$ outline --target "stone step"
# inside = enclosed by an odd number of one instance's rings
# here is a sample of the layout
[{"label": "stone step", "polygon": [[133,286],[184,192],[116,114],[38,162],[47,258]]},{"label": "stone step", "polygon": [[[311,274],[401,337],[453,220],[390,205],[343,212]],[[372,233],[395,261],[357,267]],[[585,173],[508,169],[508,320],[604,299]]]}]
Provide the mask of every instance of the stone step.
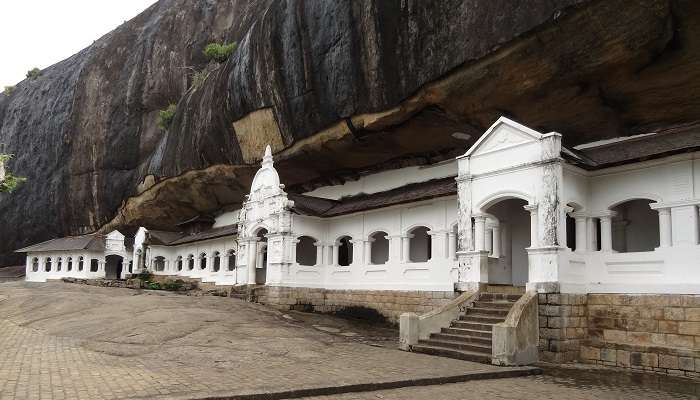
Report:
[{"label": "stone step", "polygon": [[468,351],[472,352],[479,353],[490,356],[492,352],[490,345],[482,345],[457,341],[450,341],[431,339],[426,340],[420,340],[419,343],[426,346],[447,348],[464,351]]},{"label": "stone step", "polygon": [[482,301],[478,301],[474,303],[474,307],[477,308],[503,309],[509,310],[513,306],[514,302],[504,301],[496,301],[490,302]]},{"label": "stone step", "polygon": [[[489,346],[492,346],[491,332],[483,331],[485,335],[479,336],[470,335],[466,334],[440,333],[434,333],[430,335],[430,339],[433,339],[445,341],[452,341],[456,342],[473,343]],[[483,332],[481,331],[474,331],[477,332]],[[451,329],[449,328],[443,328],[446,329]]]},{"label": "stone step", "polygon": [[510,294],[490,293],[480,293],[478,301],[482,302],[504,301],[515,302],[520,299],[521,295]]},{"label": "stone step", "polygon": [[482,315],[491,315],[505,318],[509,312],[511,308],[501,308],[479,307],[475,307],[467,309],[467,315],[479,314]]},{"label": "stone step", "polygon": [[498,284],[490,284],[485,288],[485,292],[488,293],[511,294],[521,295],[525,293],[526,287],[522,286],[502,285]]},{"label": "stone step", "polygon": [[486,339],[491,340],[492,336],[492,332],[489,330],[471,329],[465,328],[451,327],[446,328],[441,328],[441,334],[458,335],[468,337],[473,337],[482,338]]},{"label": "stone step", "polygon": [[493,324],[502,322],[505,320],[505,316],[498,316],[478,314],[466,314],[468,315],[463,315],[459,317],[459,321],[475,322],[480,323]]},{"label": "stone step", "polygon": [[459,350],[448,348],[417,344],[412,346],[412,351],[415,352],[432,355],[458,359],[476,362],[487,363],[491,364],[491,356],[482,353],[472,352],[464,350]]},{"label": "stone step", "polygon": [[484,331],[492,331],[493,324],[487,324],[475,322],[456,320],[451,323],[451,327],[464,329]]}]

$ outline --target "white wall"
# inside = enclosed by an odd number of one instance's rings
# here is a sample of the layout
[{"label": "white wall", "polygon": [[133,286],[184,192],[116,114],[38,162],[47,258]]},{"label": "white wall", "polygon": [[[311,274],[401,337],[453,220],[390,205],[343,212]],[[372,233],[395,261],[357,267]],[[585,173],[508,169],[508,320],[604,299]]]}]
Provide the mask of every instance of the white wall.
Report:
[{"label": "white wall", "polygon": [[[89,279],[105,278],[105,254],[101,252],[77,251],[57,251],[55,252],[31,252],[27,254],[26,263],[26,280],[34,282],[44,282],[48,279],[76,278]],[[90,264],[92,259],[98,259],[98,271],[94,272],[90,271]],[[32,262],[34,258],[39,258],[39,267],[37,272],[33,271]],[[45,266],[48,258],[51,258],[51,271],[45,272]],[[72,270],[68,272],[67,263],[69,258],[72,258],[73,262]],[[124,273],[128,267],[128,263],[131,261],[128,257],[124,257]],[[79,260],[81,256],[84,258],[84,264],[82,272],[79,269]],[[58,272],[58,258],[62,259],[62,268]]]}]

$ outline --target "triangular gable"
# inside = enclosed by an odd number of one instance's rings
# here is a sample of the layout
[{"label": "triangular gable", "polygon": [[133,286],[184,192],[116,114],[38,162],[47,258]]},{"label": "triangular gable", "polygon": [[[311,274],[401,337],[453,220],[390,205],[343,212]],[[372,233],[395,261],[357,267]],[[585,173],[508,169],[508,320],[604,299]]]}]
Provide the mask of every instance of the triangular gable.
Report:
[{"label": "triangular gable", "polygon": [[493,124],[488,129],[462,157],[469,157],[476,154],[489,152],[510,147],[521,144],[540,140],[543,136],[542,134],[521,124],[502,116]]}]

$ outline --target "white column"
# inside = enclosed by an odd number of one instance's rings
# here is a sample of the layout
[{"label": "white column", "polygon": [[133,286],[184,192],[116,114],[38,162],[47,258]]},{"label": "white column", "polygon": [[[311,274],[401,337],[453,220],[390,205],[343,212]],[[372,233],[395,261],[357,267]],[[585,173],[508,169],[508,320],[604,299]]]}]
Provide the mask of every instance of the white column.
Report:
[{"label": "white column", "polygon": [[612,215],[605,215],[599,217],[600,221],[601,245],[601,251],[610,252],[612,251]]},{"label": "white column", "polygon": [[448,235],[448,251],[449,259],[453,260],[454,259],[456,258],[456,244],[457,240],[456,236],[453,232],[449,232]]},{"label": "white column", "polygon": [[493,235],[493,231],[492,227],[487,227],[485,230],[485,249],[490,255],[492,252],[493,242],[494,240]]},{"label": "white column", "polygon": [[670,247],[672,244],[672,233],[671,212],[671,208],[658,208],[657,211],[659,215],[660,247]]},{"label": "white column", "polygon": [[402,255],[402,235],[392,235],[388,237],[390,241],[389,250],[389,258],[388,263],[400,263]]},{"label": "white column", "polygon": [[248,284],[253,285],[256,283],[256,266],[257,244],[257,239],[249,239],[246,244],[247,256],[248,282]]},{"label": "white column", "polygon": [[412,235],[406,235],[401,238],[401,244],[402,242],[401,249],[401,260],[405,263],[410,262],[410,238],[414,237]]},{"label": "white column", "polygon": [[525,206],[524,205],[524,209],[530,212],[530,232],[531,240],[530,247],[535,248],[539,246],[539,241],[538,234],[539,236],[538,223],[538,206],[536,205],[529,204]]},{"label": "white column", "polygon": [[587,228],[588,218],[586,214],[575,212],[570,214],[575,220],[575,240],[576,252],[584,252],[588,250],[588,233]]},{"label": "white column", "polygon": [[371,263],[371,246],[373,241],[374,243],[374,239],[368,239],[363,241],[363,245],[364,249],[363,251],[364,263],[366,265],[370,265]]},{"label": "white column", "polygon": [[598,251],[597,244],[597,218],[587,218],[587,244],[588,242],[587,248],[591,251]]},{"label": "white column", "polygon": [[501,234],[500,225],[494,225],[492,228],[493,245],[492,246],[492,257],[499,258],[500,258],[501,248]]},{"label": "white column", "polygon": [[331,246],[331,261],[330,265],[335,266],[339,265],[338,264],[338,253],[339,245],[335,243],[334,242]]},{"label": "white column", "polygon": [[483,251],[486,249],[485,240],[485,217],[482,215],[474,215],[475,227],[475,251]]},{"label": "white column", "polygon": [[315,266],[319,266],[323,265],[323,244],[320,242],[315,242],[314,244],[316,247],[316,262]]}]

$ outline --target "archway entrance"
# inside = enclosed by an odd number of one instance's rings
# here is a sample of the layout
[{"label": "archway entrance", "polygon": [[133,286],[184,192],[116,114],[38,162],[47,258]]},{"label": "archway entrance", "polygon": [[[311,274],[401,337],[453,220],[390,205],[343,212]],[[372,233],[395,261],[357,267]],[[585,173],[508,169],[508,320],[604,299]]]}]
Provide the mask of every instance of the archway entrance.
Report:
[{"label": "archway entrance", "polygon": [[267,238],[266,236],[268,232],[265,228],[258,231],[256,236],[259,238],[259,242],[257,244],[256,265],[256,269],[255,280],[256,284],[266,284],[267,260]]},{"label": "archway entrance", "polygon": [[486,247],[490,250],[489,259],[489,270],[488,275],[490,284],[497,284],[519,286],[524,286],[528,281],[529,266],[527,249],[530,245],[530,214],[523,208],[528,204],[525,200],[509,198],[498,202],[484,210],[492,217],[487,221],[486,236]]},{"label": "archway entrance", "polygon": [[116,255],[109,255],[106,257],[105,270],[105,279],[121,279],[122,272],[123,268],[123,257]]}]

